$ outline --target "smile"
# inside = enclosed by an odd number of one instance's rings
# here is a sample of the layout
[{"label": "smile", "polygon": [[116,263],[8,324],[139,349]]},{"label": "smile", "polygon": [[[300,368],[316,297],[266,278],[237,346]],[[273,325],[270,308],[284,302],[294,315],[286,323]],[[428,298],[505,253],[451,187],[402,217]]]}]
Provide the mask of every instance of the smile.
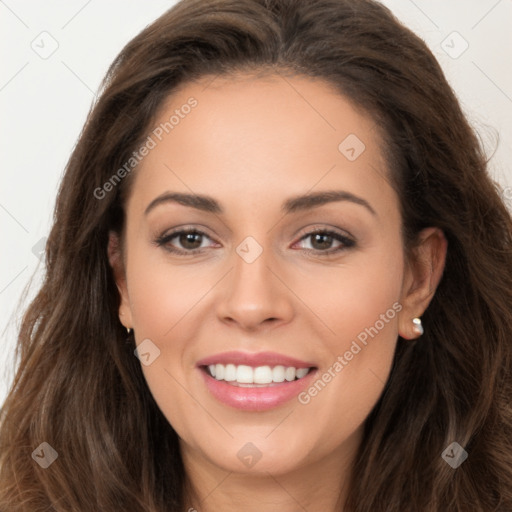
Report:
[{"label": "smile", "polygon": [[228,352],[203,359],[196,364],[209,394],[218,401],[227,406],[246,411],[263,411],[282,406],[298,396],[303,390],[309,386],[317,372],[317,367],[308,362],[269,352],[263,352],[254,354],[243,352]]},{"label": "smile", "polygon": [[286,367],[281,365],[277,365],[273,367],[267,366],[259,366],[254,368],[248,365],[220,364],[206,366],[208,373],[217,380],[228,382],[235,386],[243,386],[248,387],[259,386],[263,386],[274,383],[281,383],[285,381],[289,382],[300,379],[306,376],[312,368],[304,368]]}]

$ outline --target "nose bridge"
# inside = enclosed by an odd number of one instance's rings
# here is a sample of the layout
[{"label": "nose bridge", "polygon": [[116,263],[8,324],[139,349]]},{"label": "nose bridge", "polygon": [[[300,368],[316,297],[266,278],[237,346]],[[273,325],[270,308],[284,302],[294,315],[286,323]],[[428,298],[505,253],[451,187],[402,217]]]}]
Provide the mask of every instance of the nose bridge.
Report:
[{"label": "nose bridge", "polygon": [[278,320],[289,320],[292,314],[292,306],[287,288],[280,281],[274,274],[279,266],[277,259],[273,253],[270,244],[266,247],[252,236],[248,236],[236,247],[233,256],[233,269],[227,281],[227,289],[219,305],[218,315],[225,319],[229,318],[244,326],[255,326],[269,319]]},{"label": "nose bridge", "polygon": [[254,301],[261,300],[265,295],[271,302],[271,296],[276,296],[275,283],[271,282],[272,273],[268,270],[275,260],[268,240],[263,240],[259,242],[252,236],[248,236],[235,248],[234,263],[234,271],[232,277],[232,291],[243,295],[248,294],[247,298],[254,297]]},{"label": "nose bridge", "polygon": [[240,287],[253,293],[258,292],[254,287],[262,289],[260,291],[268,291],[268,287],[273,285],[269,282],[268,275],[270,272],[269,268],[275,258],[271,255],[271,250],[267,245],[265,248],[257,242],[255,238],[251,236],[243,240],[237,247],[235,251],[234,262],[233,283],[235,287]]}]

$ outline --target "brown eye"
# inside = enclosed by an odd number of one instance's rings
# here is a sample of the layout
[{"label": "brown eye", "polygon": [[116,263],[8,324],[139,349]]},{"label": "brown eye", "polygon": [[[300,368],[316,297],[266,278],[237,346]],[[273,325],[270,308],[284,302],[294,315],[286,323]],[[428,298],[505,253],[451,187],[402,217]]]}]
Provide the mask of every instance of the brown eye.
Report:
[{"label": "brown eye", "polygon": [[180,234],[174,238],[178,238],[179,242],[183,248],[191,250],[199,248],[201,246],[203,235],[197,232],[188,232]]},{"label": "brown eye", "polygon": [[309,247],[302,247],[305,251],[316,253],[323,255],[337,253],[355,246],[356,244],[354,240],[346,236],[336,232],[327,230],[317,230],[307,234],[301,238],[300,242],[309,241]]},{"label": "brown eye", "polygon": [[192,255],[201,252],[209,247],[203,245],[204,240],[211,240],[210,237],[201,231],[194,229],[181,229],[166,235],[162,235],[155,240],[156,245],[162,247],[172,253],[187,255]]},{"label": "brown eye", "polygon": [[325,234],[320,233],[316,233],[311,236],[310,234],[313,248],[319,250],[325,250],[330,248],[334,240],[332,236]]}]

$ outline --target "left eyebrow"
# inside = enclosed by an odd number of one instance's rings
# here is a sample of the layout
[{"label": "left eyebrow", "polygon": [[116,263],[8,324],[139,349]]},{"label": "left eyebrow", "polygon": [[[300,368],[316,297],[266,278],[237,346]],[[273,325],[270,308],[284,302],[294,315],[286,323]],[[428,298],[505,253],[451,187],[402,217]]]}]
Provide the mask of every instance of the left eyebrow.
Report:
[{"label": "left eyebrow", "polygon": [[330,202],[343,201],[348,201],[363,206],[374,215],[377,216],[376,212],[366,200],[347,191],[337,190],[339,191],[326,191],[314,193],[293,197],[289,199],[282,205],[282,213],[292,213],[321,206]]},{"label": "left eyebrow", "polygon": [[[340,190],[338,191],[325,191],[297,196],[290,198],[284,202],[281,208],[282,212],[288,214],[321,206],[332,202],[343,201],[351,202],[364,207],[375,216],[377,216],[376,212],[366,200],[349,192]],[[153,200],[146,208],[144,214],[146,215],[158,205],[169,202],[173,202],[207,212],[217,214],[221,214],[225,212],[217,201],[211,197],[203,195],[166,192]]]}]

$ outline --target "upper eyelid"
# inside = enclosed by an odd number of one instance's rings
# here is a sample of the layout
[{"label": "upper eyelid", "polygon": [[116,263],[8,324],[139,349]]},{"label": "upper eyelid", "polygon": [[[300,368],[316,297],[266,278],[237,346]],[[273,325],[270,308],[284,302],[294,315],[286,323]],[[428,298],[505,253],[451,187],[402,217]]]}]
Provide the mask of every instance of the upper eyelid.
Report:
[{"label": "upper eyelid", "polygon": [[183,233],[193,233],[202,235],[214,240],[214,238],[207,231],[202,228],[193,227],[189,227],[185,226],[185,227],[176,228],[176,230],[172,230],[168,233],[165,233],[157,238],[169,238],[171,239]]},{"label": "upper eyelid", "polygon": [[[327,233],[337,235],[341,237],[355,242],[355,238],[349,233],[343,230],[345,232],[339,232],[340,228],[320,226],[315,226],[308,228],[301,234],[294,234],[299,237],[294,244],[304,239],[317,233]],[[184,226],[168,233],[157,238],[171,240],[179,235],[183,233],[192,233],[207,237],[215,243],[219,243],[203,229],[192,226]],[[192,252],[202,250],[206,248],[195,248],[186,252]],[[320,251],[324,253],[328,251]]]},{"label": "upper eyelid", "polygon": [[306,236],[320,232],[323,233],[327,232],[335,234],[346,238],[355,239],[355,237],[347,231],[340,228],[321,226],[315,225],[312,227],[307,228],[304,230],[300,230],[293,236],[300,236],[299,240]]},{"label": "upper eyelid", "polygon": [[[345,235],[348,237],[354,237],[347,229],[332,225],[328,223],[317,222],[309,225],[307,227],[294,230],[292,237],[298,236],[299,233],[306,234],[317,231],[331,231],[341,235]],[[185,224],[169,230],[164,230],[160,236],[161,237],[167,236],[173,234],[178,234],[182,232],[198,232],[202,234],[206,234],[207,236],[212,237],[209,233],[210,229],[208,227],[198,224],[190,223],[192,224]],[[232,233],[230,229],[228,233]]]}]

